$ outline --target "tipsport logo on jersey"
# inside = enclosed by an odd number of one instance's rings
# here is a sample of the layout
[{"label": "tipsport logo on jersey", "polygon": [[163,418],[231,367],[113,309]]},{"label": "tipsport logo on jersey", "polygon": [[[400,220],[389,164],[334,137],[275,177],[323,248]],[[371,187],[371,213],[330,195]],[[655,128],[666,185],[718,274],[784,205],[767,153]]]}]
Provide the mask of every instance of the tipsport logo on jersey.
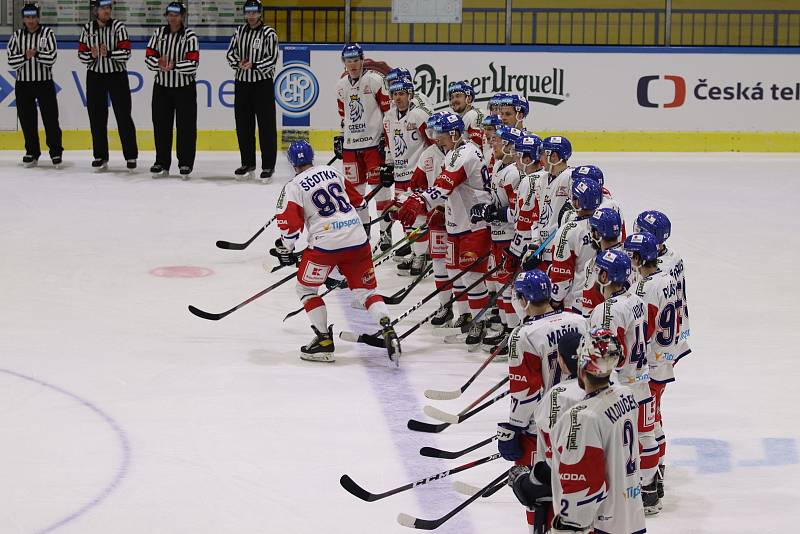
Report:
[{"label": "tipsport logo on jersey", "polygon": [[470,78],[466,76],[453,76],[446,73],[440,74],[432,64],[420,64],[415,69],[414,79],[416,87],[430,99],[435,110],[443,109],[449,107],[448,85],[455,81],[468,81],[475,91],[475,102],[486,102],[495,94],[501,92],[514,93],[524,97],[529,101],[554,106],[562,104],[570,95],[565,89],[565,69],[556,67],[540,73],[532,73],[528,70],[524,71],[515,69],[506,65],[500,65],[490,62],[480,75]]},{"label": "tipsport logo on jersey", "polygon": [[310,69],[311,55],[308,47],[300,46],[288,46],[283,49],[283,61],[284,67],[274,79],[274,88],[276,101],[282,110],[282,126],[310,126],[310,110],[316,102],[319,96],[319,84],[317,78]]}]

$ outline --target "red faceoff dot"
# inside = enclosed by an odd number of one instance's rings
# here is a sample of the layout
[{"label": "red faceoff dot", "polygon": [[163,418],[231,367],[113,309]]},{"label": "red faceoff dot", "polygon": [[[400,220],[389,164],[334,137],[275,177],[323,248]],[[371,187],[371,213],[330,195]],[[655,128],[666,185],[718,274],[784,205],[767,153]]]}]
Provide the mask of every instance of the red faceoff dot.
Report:
[{"label": "red faceoff dot", "polygon": [[149,271],[150,274],[154,276],[170,278],[196,278],[209,276],[215,273],[209,268],[193,266],[165,266],[155,268]]}]

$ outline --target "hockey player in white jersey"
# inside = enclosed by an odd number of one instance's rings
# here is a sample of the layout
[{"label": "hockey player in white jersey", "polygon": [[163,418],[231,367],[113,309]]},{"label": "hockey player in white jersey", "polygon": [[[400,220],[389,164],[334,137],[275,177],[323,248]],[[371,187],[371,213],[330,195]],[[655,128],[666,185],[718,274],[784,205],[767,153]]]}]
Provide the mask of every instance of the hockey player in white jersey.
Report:
[{"label": "hockey player in white jersey", "polygon": [[494,114],[484,115],[482,123],[483,136],[482,137],[482,152],[488,168],[490,178],[495,162],[494,148],[492,144],[492,140],[497,129],[504,125],[498,114]]},{"label": "hockey player in white jersey", "polygon": [[400,355],[400,345],[391,323],[386,305],[380,295],[376,293],[377,285],[368,238],[362,224],[368,215],[363,198],[353,185],[331,166],[313,164],[313,150],[306,141],[295,141],[290,146],[286,154],[297,175],[284,186],[277,201],[276,218],[281,234],[270,253],[279,259],[281,265],[294,266],[299,259],[294,247],[305,227],[308,245],[302,254],[297,275],[297,293],[311,321],[315,337],[309,345],[301,347],[301,358],[310,361],[334,362],[334,348],[332,326],[328,325],[325,303],[318,293],[318,289],[332,270],[337,267],[347,280],[348,286],[356,299],[380,323],[390,359],[397,363]]},{"label": "hockey player in white jersey", "polygon": [[[384,118],[388,141],[387,152],[387,163],[389,176],[381,176],[381,185],[388,189],[394,181],[395,197],[404,199],[411,188],[413,174],[420,156],[432,142],[426,134],[426,124],[429,114],[416,106],[413,100],[414,88],[410,80],[401,77],[390,84],[389,90],[394,106],[386,113]],[[406,275],[419,275],[426,265],[427,240],[419,239],[411,244],[412,255],[397,265],[400,273]],[[403,228],[407,234],[415,229],[415,227]]]},{"label": "hockey player in white jersey", "polygon": [[649,231],[655,237],[658,244],[658,261],[660,271],[669,272],[678,285],[680,317],[679,315],[679,333],[676,339],[676,357],[672,365],[692,352],[688,342],[690,335],[689,317],[686,293],[685,270],[683,259],[675,250],[666,246],[666,242],[671,234],[671,223],[668,217],[662,212],[654,210],[649,210],[639,214],[634,224],[634,232]]},{"label": "hockey player in white jersey", "polygon": [[[563,222],[563,216],[570,208],[569,202],[571,186],[571,175],[572,169],[567,162],[572,154],[572,146],[568,139],[562,136],[550,136],[542,140],[544,173],[536,182],[534,199],[533,222],[531,233],[531,246],[535,247],[547,240],[551,233],[555,232]],[[543,252],[542,259],[547,266],[552,259],[551,248]]]},{"label": "hockey player in white jersey", "polygon": [[646,532],[645,522],[640,493],[639,457],[636,426],[638,408],[634,394],[627,386],[611,385],[610,377],[618,361],[623,355],[616,338],[609,330],[592,330],[584,336],[578,350],[579,377],[586,393],[585,399],[571,408],[559,418],[551,434],[553,458],[552,483],[553,501],[557,514],[553,521],[550,534],[642,534]]},{"label": "hockey player in white jersey", "polygon": [[[649,385],[654,400],[655,418],[654,434],[659,447],[659,467],[663,466],[666,448],[666,442],[662,424],[662,396],[666,385],[675,380],[672,363],[675,357],[675,339],[678,334],[679,300],[677,284],[670,273],[659,270],[657,244],[654,236],[648,232],[631,234],[625,241],[624,250],[631,258],[633,268],[639,271],[641,279],[636,285],[634,291],[644,302],[646,310],[646,324],[647,356],[650,380]],[[642,494],[646,514],[657,513],[661,508],[660,500],[663,496],[663,484],[660,472],[651,484],[643,483]]]},{"label": "hockey player in white jersey", "polygon": [[[428,229],[427,236],[419,241],[425,242],[428,247],[428,253],[431,257],[435,282],[441,307],[431,320],[431,324],[435,327],[447,326],[453,318],[453,313],[449,302],[452,292],[449,282],[449,277],[446,265],[447,237],[443,207],[437,207],[416,219],[415,225],[427,224]],[[419,159],[411,181],[411,190],[407,193],[423,191],[434,186],[435,181],[444,169],[444,153],[442,149],[436,142],[435,124],[447,113],[438,112],[431,115],[427,121],[426,134],[433,143],[424,150]],[[400,197],[397,202],[403,202],[405,198]],[[412,268],[412,275],[416,273]]]},{"label": "hockey player in white jersey", "polygon": [[466,81],[452,82],[448,87],[448,97],[452,111],[460,116],[465,125],[466,133],[471,141],[479,147],[483,147],[483,113],[480,109],[473,107],[473,103],[475,94],[472,86]]},{"label": "hockey player in white jersey", "polygon": [[[392,69],[385,75],[386,89],[395,81],[399,79],[408,79],[413,85],[413,75],[408,69],[401,67],[397,67]],[[420,91],[415,90],[412,97],[415,106],[428,113],[429,115],[433,113],[433,107],[431,104],[429,99]]]},{"label": "hockey player in white jersey", "polygon": [[526,466],[514,466],[509,472],[509,484],[520,502],[527,508],[530,534],[541,534],[549,528],[553,516],[551,478],[551,461],[552,455],[550,434],[560,415],[585,398],[585,394],[577,378],[577,348],[583,336],[580,332],[568,332],[558,339],[557,350],[557,360],[562,372],[562,380],[547,390],[534,413],[537,435],[537,444],[533,469]]},{"label": "hockey player in white jersey", "polygon": [[[380,168],[385,161],[382,145],[384,133],[383,122],[385,113],[390,109],[390,99],[385,90],[383,77],[375,71],[364,69],[364,52],[359,44],[347,44],[342,50],[341,55],[347,74],[336,83],[336,90],[338,111],[342,121],[342,158],[345,177],[354,184],[363,196],[368,184],[373,187],[380,187]],[[379,212],[390,206],[392,201],[391,189],[384,188],[375,195],[376,205]],[[387,223],[382,224],[381,245],[382,251],[390,248],[392,242]]]},{"label": "hockey player in white jersey", "polygon": [[[503,458],[519,465],[532,466],[537,446],[534,413],[544,393],[561,379],[561,369],[557,361],[558,340],[569,332],[586,333],[586,321],[581,317],[573,314],[554,311],[550,305],[551,283],[546,274],[538,270],[519,273],[514,282],[514,291],[527,315],[525,322],[512,331],[509,340],[509,373],[510,409],[508,422],[498,424],[498,448]],[[536,519],[529,516],[529,525]]]},{"label": "hockey player in white jersey", "polygon": [[[480,149],[466,139],[465,128],[460,116],[447,112],[435,125],[438,145],[446,152],[444,170],[437,178],[433,186],[425,191],[412,194],[402,205],[395,217],[404,225],[412,225],[419,215],[441,206],[445,206],[445,219],[448,236],[447,261],[448,274],[452,277],[460,271],[473,266],[452,288],[456,291],[474,283],[483,277],[487,270],[487,258],[490,248],[490,235],[487,223],[483,221],[472,223],[470,219],[470,210],[473,205],[488,202],[490,198],[488,174]],[[472,313],[481,310],[488,302],[488,292],[485,282],[479,282],[467,295],[469,313],[463,306],[461,315],[454,325],[469,330],[468,337],[481,338],[485,327],[483,320],[472,324]]]},{"label": "hockey player in white jersey", "polygon": [[[536,217],[534,209],[536,205],[535,198],[536,184],[543,177],[542,164],[542,140],[534,134],[525,133],[514,148],[518,156],[517,166],[521,174],[520,183],[517,190],[517,204],[515,218],[515,229],[511,244],[507,250],[505,256],[506,270],[513,271],[518,268],[526,251],[530,248],[532,228]],[[530,258],[523,269],[528,270],[538,267],[538,258]]]},{"label": "hockey player in white jersey", "polygon": [[656,477],[658,464],[659,450],[654,431],[655,419],[655,408],[649,385],[649,380],[645,341],[645,309],[643,301],[633,291],[628,291],[631,261],[624,251],[617,248],[599,252],[595,261],[598,272],[597,276],[598,282],[603,288],[603,294],[606,300],[592,311],[589,320],[590,328],[607,329],[614,333],[622,348],[624,358],[621,358],[615,373],[614,382],[630,387],[639,405],[638,432],[640,454],[641,458],[640,473],[644,485],[650,484]]},{"label": "hockey player in white jersey", "polygon": [[514,236],[514,222],[516,207],[516,192],[521,176],[516,164],[515,145],[522,135],[520,130],[506,126],[498,128],[492,138],[493,149],[496,162],[491,177],[491,203],[477,204],[471,208],[471,221],[484,220],[490,224],[492,247],[492,266],[501,266],[489,280],[489,286],[492,291],[499,292],[505,286],[497,301],[499,312],[499,331],[488,333],[482,342],[486,351],[492,351],[497,346],[505,342],[511,330],[519,324],[519,319],[514,310],[512,303],[512,287],[508,283],[517,271],[507,272],[504,267],[504,254]]},{"label": "hockey player in white jersey", "polygon": [[547,271],[553,283],[553,306],[557,309],[562,309],[580,314],[582,303],[582,295],[586,278],[586,267],[596,255],[596,251],[592,245],[590,220],[602,199],[602,193],[599,183],[587,178],[579,178],[572,181],[571,190],[571,201],[576,213],[575,218],[559,227],[551,249],[552,263]]},{"label": "hockey player in white jersey", "polygon": [[527,100],[516,94],[508,94],[499,100],[499,114],[504,125],[516,128],[525,132],[525,127],[524,122],[529,112],[529,104]]},{"label": "hockey player in white jersey", "polygon": [[[592,248],[597,252],[622,247],[622,232],[623,222],[618,212],[610,208],[598,208],[590,219]],[[594,308],[605,300],[601,287],[597,280],[595,261],[596,254],[586,266],[585,271],[585,279],[581,301],[581,313],[588,318]],[[631,279],[633,279],[635,273],[632,273]]]}]

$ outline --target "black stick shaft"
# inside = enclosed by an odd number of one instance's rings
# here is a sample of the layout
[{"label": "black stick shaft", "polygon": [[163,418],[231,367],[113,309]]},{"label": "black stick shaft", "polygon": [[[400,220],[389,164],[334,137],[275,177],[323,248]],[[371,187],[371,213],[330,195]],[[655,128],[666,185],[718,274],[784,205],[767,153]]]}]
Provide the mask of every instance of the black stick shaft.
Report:
[{"label": "black stick shaft", "polygon": [[242,250],[248,247],[256,238],[260,236],[263,231],[270,226],[275,219],[275,216],[274,216],[263,226],[249,239],[243,243],[234,243],[222,240],[216,241],[216,246],[219,248],[231,250]]},{"label": "black stick shaft", "polygon": [[422,447],[419,452],[421,456],[449,459],[455,459],[467,454],[484,446],[490,443],[496,439],[496,434],[490,437],[459,451],[446,451],[441,449],[430,447]]},{"label": "black stick shaft", "polygon": [[209,320],[219,320],[223,318],[244,306],[266,294],[298,275],[296,271],[249,298],[241,303],[226,311],[221,313],[212,313],[201,310],[191,305],[189,307],[189,311],[196,316]]}]

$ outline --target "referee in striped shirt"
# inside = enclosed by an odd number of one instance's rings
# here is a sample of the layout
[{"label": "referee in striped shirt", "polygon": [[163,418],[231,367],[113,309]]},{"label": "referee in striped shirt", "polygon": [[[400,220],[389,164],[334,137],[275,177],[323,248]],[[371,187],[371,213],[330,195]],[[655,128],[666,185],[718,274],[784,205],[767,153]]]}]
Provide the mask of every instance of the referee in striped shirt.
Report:
[{"label": "referee in striped shirt", "polygon": [[16,104],[19,121],[24,136],[26,153],[22,163],[27,167],[35,167],[41,154],[38,132],[37,103],[41,113],[51,160],[56,167],[61,166],[63,149],[56,92],[51,69],[57,57],[57,44],[53,31],[39,24],[40,11],[36,4],[27,4],[22,8],[23,27],[13,33],[7,46],[8,64],[17,71],[15,87]]},{"label": "referee in striped shirt", "polygon": [[131,95],[126,65],[131,56],[131,45],[125,25],[120,20],[111,19],[113,0],[91,0],[90,7],[94,19],[84,26],[80,35],[78,52],[79,60],[87,66],[86,88],[87,106],[92,135],[94,159],[91,166],[99,170],[106,169],[109,156],[107,124],[108,120],[108,101],[110,97],[118,127],[119,135],[128,169],[135,170],[138,151],[135,126],[131,114]]},{"label": "referee in striped shirt", "polygon": [[237,28],[231,40],[226,56],[230,65],[235,71],[235,86],[234,105],[235,121],[241,159],[241,167],[235,170],[236,179],[251,177],[256,167],[255,140],[256,119],[259,127],[259,139],[262,155],[262,171],[259,178],[262,183],[269,183],[275,168],[277,145],[276,115],[273,78],[278,56],[278,43],[276,31],[262,22],[262,6],[259,0],[246,0],[243,8],[246,23]]},{"label": "referee in striped shirt", "polygon": [[147,44],[145,63],[149,69],[156,72],[151,104],[156,150],[156,161],[150,170],[154,177],[167,176],[171,163],[173,117],[177,132],[176,149],[180,175],[185,180],[189,179],[195,161],[197,129],[196,74],[199,63],[199,45],[197,35],[185,26],[186,5],[177,1],[172,1],[167,5],[165,13],[167,24],[157,29]]}]

